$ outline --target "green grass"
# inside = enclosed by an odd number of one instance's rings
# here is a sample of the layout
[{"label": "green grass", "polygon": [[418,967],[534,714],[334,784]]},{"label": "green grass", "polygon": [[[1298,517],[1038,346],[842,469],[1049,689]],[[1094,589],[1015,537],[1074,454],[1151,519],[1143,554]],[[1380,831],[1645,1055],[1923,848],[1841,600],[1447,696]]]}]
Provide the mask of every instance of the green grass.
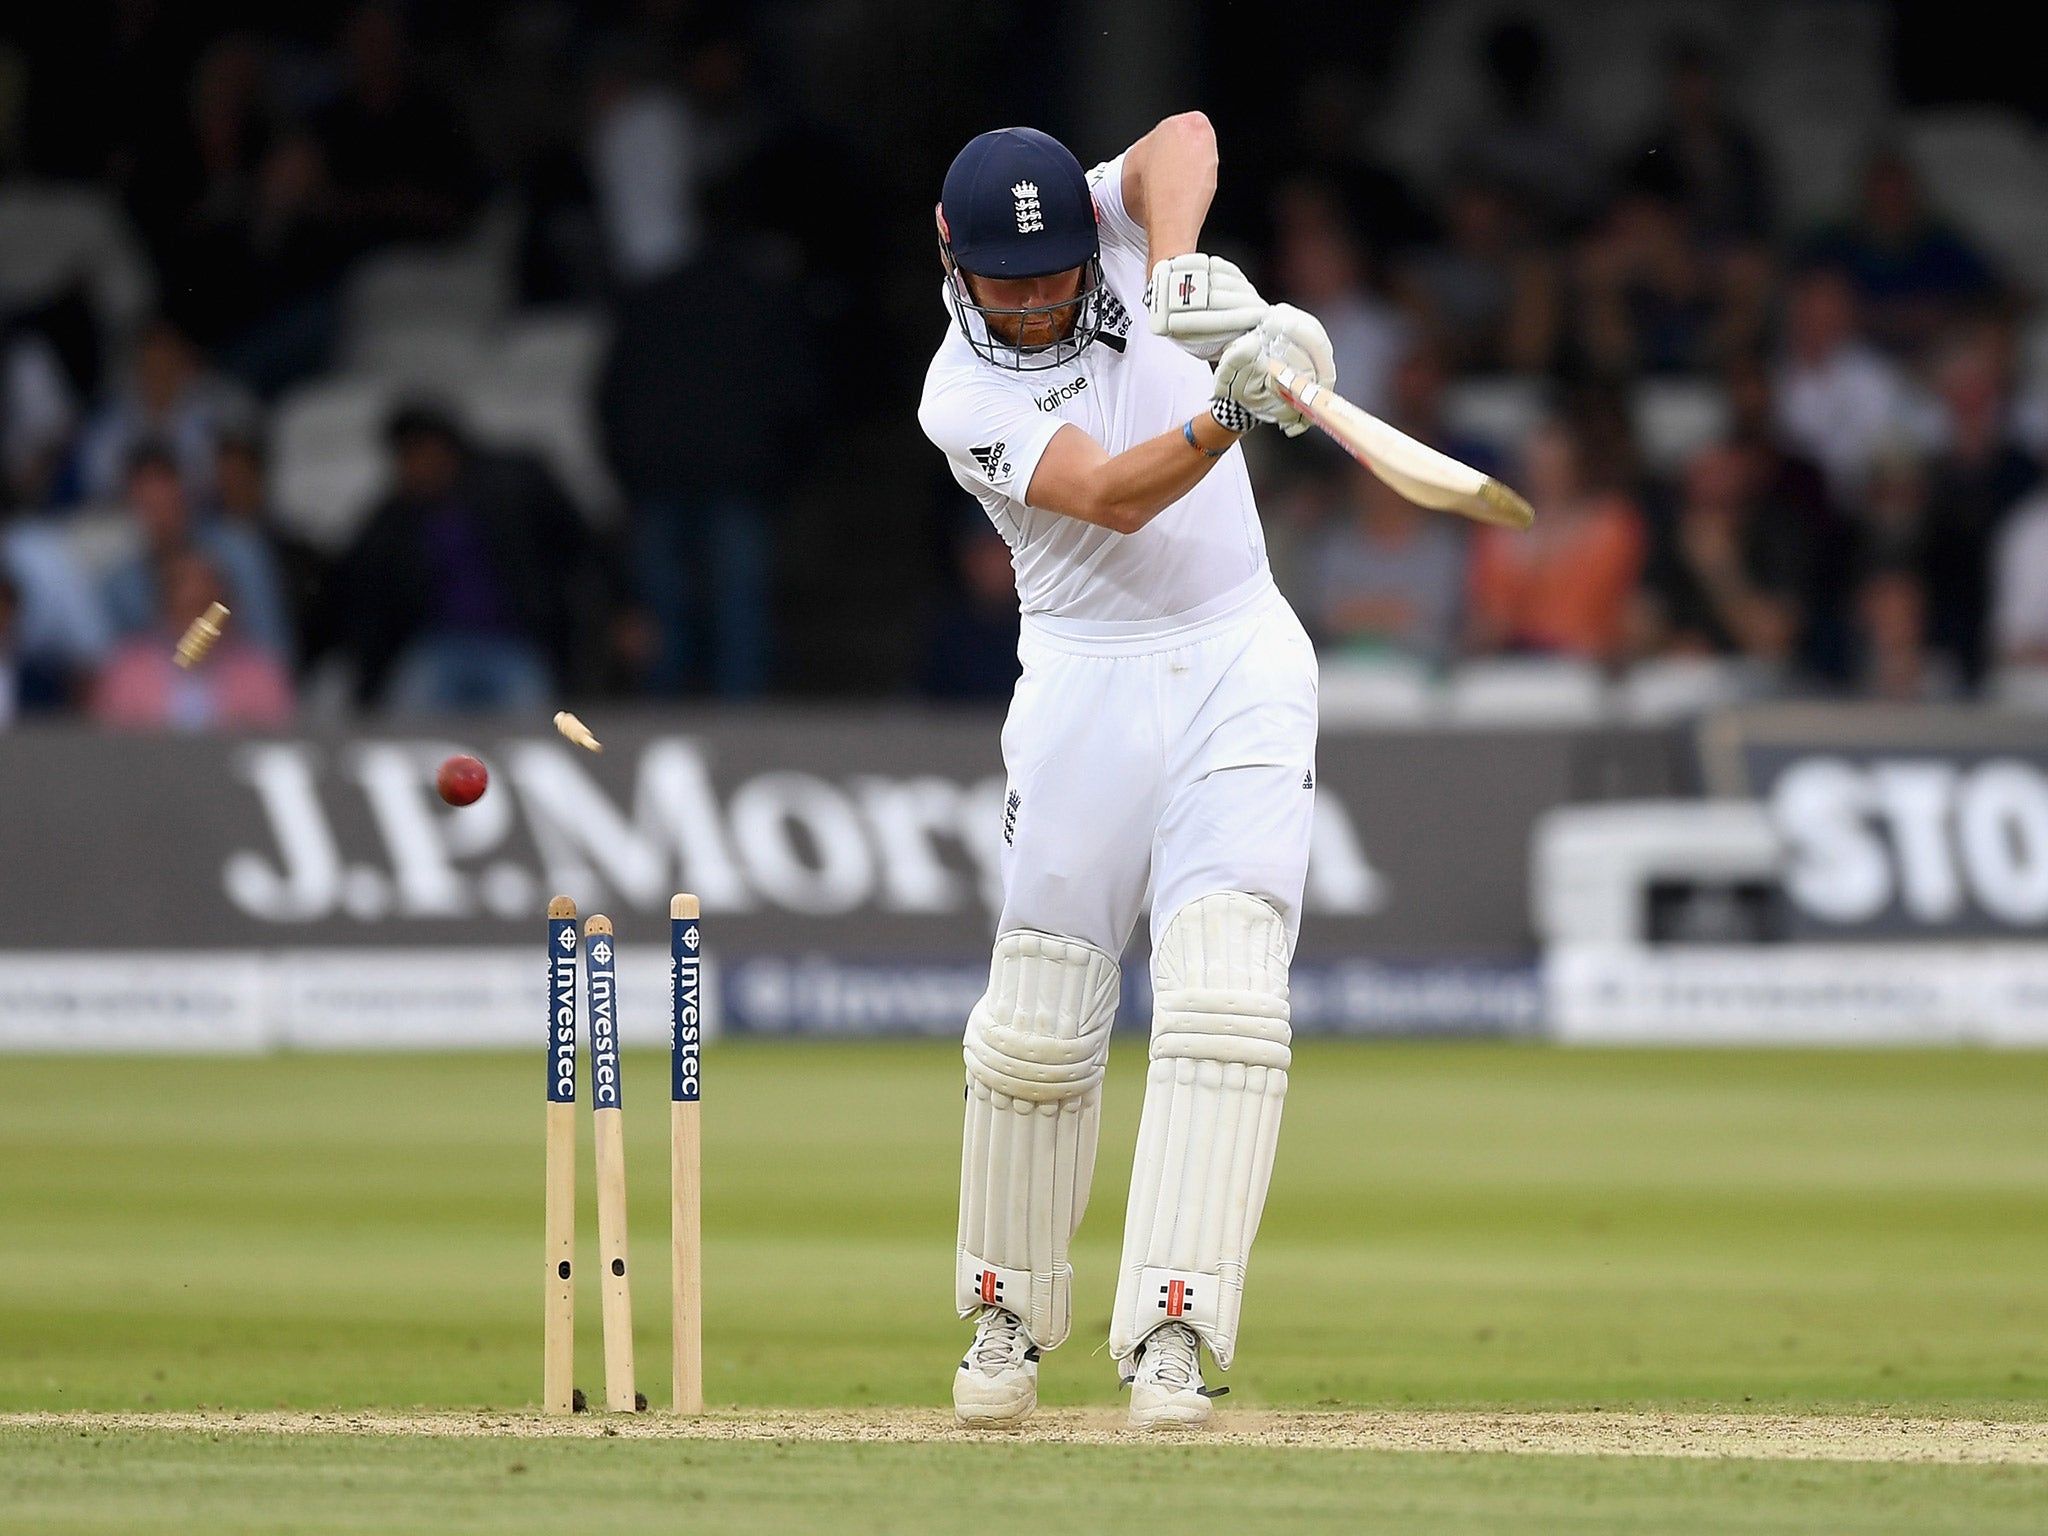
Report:
[{"label": "green grass", "polygon": [[284,1436],[220,1442],[120,1433],[89,1437],[44,1431],[0,1441],[0,1504],[11,1532],[477,1532],[503,1536],[572,1531],[766,1533],[1188,1529],[1248,1536],[1281,1531],[1363,1531],[1441,1536],[1637,1536],[1664,1532],[1849,1536],[2033,1536],[2048,1494],[2048,1469],[1358,1453],[1181,1447],[850,1445],[453,1441]]},{"label": "green grass", "polygon": [[[1957,1052],[1593,1053],[1522,1047],[1307,1044],[1299,1050],[1279,1169],[1255,1261],[1231,1403],[1397,1407],[1712,1407],[2048,1417],[2048,1055]],[[540,1061],[529,1055],[168,1060],[14,1060],[0,1125],[0,1409],[530,1405],[539,1392]],[[435,1528],[559,1529],[601,1462],[633,1470],[626,1499],[683,1499],[675,1468],[693,1466],[721,1529],[796,1529],[795,1503],[816,1498],[860,1530],[858,1486],[888,1487],[910,1530],[988,1468],[1022,1481],[1031,1465],[1088,1489],[1091,1522],[1192,1458],[1210,1512],[1223,1485],[1249,1509],[1415,1511],[1415,1529],[1995,1530],[2001,1501],[2044,1497],[2036,1471],[1075,1447],[692,1446],[251,1440],[236,1447],[125,1432],[94,1448],[63,1432],[0,1433],[0,1507],[32,1510],[31,1530],[122,1529],[124,1501],[191,1512],[178,1529],[238,1530],[237,1506],[291,1496],[312,1529],[403,1528],[403,1508]],[[841,1405],[940,1403],[964,1332],[949,1311],[960,1070],[950,1047],[727,1043],[707,1056],[707,1392],[714,1404]],[[1078,1244],[1077,1336],[1046,1365],[1047,1402],[1112,1403],[1105,1333],[1143,1046],[1128,1042],[1114,1060],[1095,1207]],[[657,1404],[667,1397],[665,1061],[629,1056],[627,1115],[641,1384]],[[595,1290],[580,1297],[579,1374],[595,1395],[600,1360]],[[328,1496],[346,1478],[374,1481],[398,1506]],[[595,1251],[586,1133],[582,1252]]]}]

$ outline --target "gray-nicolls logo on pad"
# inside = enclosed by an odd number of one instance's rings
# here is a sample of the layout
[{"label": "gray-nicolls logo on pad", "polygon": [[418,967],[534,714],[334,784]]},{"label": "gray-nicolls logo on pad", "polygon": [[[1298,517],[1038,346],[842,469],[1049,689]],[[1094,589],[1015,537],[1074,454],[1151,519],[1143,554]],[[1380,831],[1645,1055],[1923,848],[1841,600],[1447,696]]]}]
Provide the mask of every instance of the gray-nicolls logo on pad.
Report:
[{"label": "gray-nicolls logo on pad", "polygon": [[1011,188],[1016,204],[1016,220],[1019,233],[1042,232],[1044,228],[1037,184],[1030,181],[1020,181]]}]

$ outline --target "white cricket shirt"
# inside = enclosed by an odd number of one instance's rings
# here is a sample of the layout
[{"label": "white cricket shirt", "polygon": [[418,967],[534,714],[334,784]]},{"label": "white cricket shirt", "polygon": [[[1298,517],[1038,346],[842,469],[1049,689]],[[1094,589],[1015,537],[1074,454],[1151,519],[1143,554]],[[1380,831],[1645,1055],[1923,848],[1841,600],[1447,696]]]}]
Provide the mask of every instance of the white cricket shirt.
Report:
[{"label": "white cricket shirt", "polygon": [[1261,586],[1270,579],[1263,536],[1241,450],[1234,447],[1198,485],[1136,533],[1125,535],[1031,505],[1026,497],[1041,456],[1060,427],[1074,424],[1113,455],[1181,425],[1209,407],[1213,383],[1211,368],[1144,324],[1146,236],[1124,208],[1121,155],[1088,173],[1098,217],[1105,286],[1102,333],[1071,365],[1023,374],[982,360],[952,323],[928,371],[918,418],[927,436],[945,453],[956,480],[978,499],[1010,547],[1022,612],[1028,616],[1141,628],[1185,615]]}]

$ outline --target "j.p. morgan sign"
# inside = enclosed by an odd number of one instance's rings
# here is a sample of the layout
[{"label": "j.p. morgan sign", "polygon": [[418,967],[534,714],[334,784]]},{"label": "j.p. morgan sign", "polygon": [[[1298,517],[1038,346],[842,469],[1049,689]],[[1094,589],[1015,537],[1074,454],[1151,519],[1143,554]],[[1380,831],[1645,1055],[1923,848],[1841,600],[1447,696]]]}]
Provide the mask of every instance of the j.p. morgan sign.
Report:
[{"label": "j.p. morgan sign", "polygon": [[[622,727],[596,758],[549,736],[191,741],[60,735],[13,739],[8,748],[8,888],[33,932],[16,931],[14,945],[503,941],[536,928],[548,895],[559,892],[621,918],[664,914],[672,891],[697,892],[725,950],[816,948],[929,956],[984,949],[997,902],[1004,790],[992,721],[920,717],[917,728],[800,717],[690,733]],[[1378,900],[1378,886],[1343,795],[1320,796],[1309,905],[1325,915],[1364,915]],[[434,767],[452,750],[479,750],[492,772],[491,790],[473,806],[454,811],[434,794]]]},{"label": "j.p. morgan sign", "polygon": [[[612,915],[629,943],[659,940],[671,892],[696,891],[717,953],[917,961],[984,957],[996,910],[1004,794],[996,714],[785,710],[618,718],[595,713],[606,751],[593,757],[554,737],[484,721],[465,737],[376,733],[243,740],[35,731],[0,737],[0,893],[8,902],[11,949],[508,944],[535,938],[547,897],[559,892]],[[1529,952],[1523,873],[1530,821],[1590,777],[1587,754],[1653,746],[1643,760],[1662,762],[1662,744],[1528,732],[1495,739],[1469,734],[1326,738],[1317,766],[1317,813],[1302,940],[1304,958],[1512,956]],[[434,767],[454,750],[477,751],[491,768],[491,790],[473,807],[449,809],[433,793]]]},{"label": "j.p. morgan sign", "polygon": [[[958,777],[933,772],[828,774],[787,767],[744,774],[722,792],[701,743],[681,736],[655,738],[638,751],[623,804],[593,776],[581,754],[545,740],[508,742],[500,757],[501,791],[452,816],[437,804],[431,783],[439,749],[401,741],[364,745],[347,754],[342,774],[361,795],[378,834],[384,866],[346,862],[322,793],[318,758],[298,743],[251,745],[240,754],[236,772],[261,804],[274,847],[234,851],[221,870],[226,896],[247,916],[280,924],[328,919],[450,921],[484,912],[499,919],[530,919],[547,889],[633,910],[662,909],[671,890],[689,889],[720,916],[773,912],[803,920],[864,914],[966,919],[986,929],[1000,904],[999,849],[1006,793],[1000,776]],[[1374,900],[1374,880],[1343,802],[1327,794],[1318,804],[1310,905],[1323,912],[1363,914]]]}]

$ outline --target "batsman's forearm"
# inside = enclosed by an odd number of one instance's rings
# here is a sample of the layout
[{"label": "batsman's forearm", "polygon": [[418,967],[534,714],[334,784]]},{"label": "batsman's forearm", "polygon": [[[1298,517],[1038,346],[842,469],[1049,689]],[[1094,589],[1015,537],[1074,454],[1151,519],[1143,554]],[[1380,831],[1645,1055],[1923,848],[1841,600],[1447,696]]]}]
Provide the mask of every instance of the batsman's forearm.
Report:
[{"label": "batsman's forearm", "polygon": [[1209,457],[1205,450],[1225,450],[1237,438],[1205,412],[1195,417],[1194,428],[1200,448],[1190,446],[1180,428],[1141,443],[1103,462],[1093,478],[1088,520],[1125,534],[1135,533],[1201,482],[1222,459]]}]

